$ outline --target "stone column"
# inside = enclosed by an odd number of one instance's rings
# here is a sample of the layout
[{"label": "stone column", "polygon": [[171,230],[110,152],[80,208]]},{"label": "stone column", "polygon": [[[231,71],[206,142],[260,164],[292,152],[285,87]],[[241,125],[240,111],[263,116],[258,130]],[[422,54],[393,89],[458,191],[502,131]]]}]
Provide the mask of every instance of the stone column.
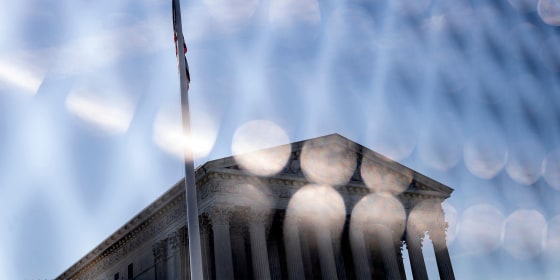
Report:
[{"label": "stone column", "polygon": [[214,240],[214,251],[215,263],[216,279],[234,279],[234,271],[232,257],[230,234],[230,228],[229,224],[232,211],[231,207],[215,207],[210,210],[210,216],[212,221],[212,225]]},{"label": "stone column", "polygon": [[208,214],[204,213],[199,220],[200,222],[200,233],[202,256],[202,262],[203,266],[204,274],[207,279],[213,279],[212,262],[211,256],[212,256],[211,248],[210,231],[211,224],[209,219]]},{"label": "stone column", "polygon": [[330,229],[325,226],[315,226],[314,229],[317,242],[318,252],[322,279],[338,279],[337,275],[335,258],[334,254],[332,241]]},{"label": "stone column", "polygon": [[283,241],[277,241],[279,240],[274,238],[270,241],[268,250],[269,254],[269,258],[270,270],[271,279],[276,280],[280,280],[282,276],[286,277],[282,273],[280,254],[278,246],[280,245],[277,245]]},{"label": "stone column", "polygon": [[432,229],[428,232],[432,241],[435,253],[440,279],[445,280],[453,280],[455,279],[453,270],[449,254],[446,243],[445,236],[445,224],[440,228]]},{"label": "stone column", "polygon": [[333,240],[334,255],[335,255],[336,268],[338,279],[347,279],[345,265],[343,255],[341,248],[341,238],[340,234],[334,233],[331,232],[331,237]]},{"label": "stone column", "polygon": [[371,279],[371,272],[369,263],[368,258],[367,248],[364,236],[362,226],[351,226],[350,231],[350,241],[351,249],[354,265],[356,279]]},{"label": "stone column", "polygon": [[406,235],[406,242],[412,273],[415,280],[427,280],[428,278],[426,267],[422,251],[422,243],[423,235],[416,232],[411,229],[408,229]]},{"label": "stone column", "polygon": [[248,223],[250,238],[250,243],[252,258],[252,263],[254,278],[257,279],[271,279],[267,247],[265,222],[268,215],[267,210],[261,209],[251,209],[249,213],[249,219]]},{"label": "stone column", "polygon": [[231,233],[232,251],[234,270],[235,277],[239,279],[247,279],[250,277],[249,272],[247,261],[246,244],[245,240],[246,230],[243,223],[236,218],[234,222],[231,223]]},{"label": "stone column", "polygon": [[[300,222],[298,226],[300,245],[302,257],[302,263],[304,270],[304,279],[315,279],[320,277],[314,275],[319,275],[320,271],[320,265],[316,262],[318,262],[318,258],[316,253],[316,249],[315,251],[312,250],[317,248],[316,239],[313,232],[307,227],[306,227]],[[316,257],[315,259],[312,257]]]},{"label": "stone column", "polygon": [[285,248],[287,260],[288,278],[291,280],[304,279],[305,275],[303,264],[303,260],[302,256],[301,245],[299,234],[299,230],[297,222],[290,217],[286,217],[283,228],[284,236]]},{"label": "stone column", "polygon": [[167,279],[174,280],[180,280],[184,279],[181,273],[181,247],[179,238],[179,232],[175,231],[171,233],[167,236],[168,251],[169,257],[167,261]]},{"label": "stone column", "polygon": [[371,225],[374,233],[374,237],[377,239],[384,265],[386,277],[388,279],[401,279],[395,248],[395,243],[393,239],[392,232],[386,227],[382,225]]},{"label": "stone column", "polygon": [[167,244],[166,240],[162,240],[157,242],[152,246],[152,250],[154,258],[155,278],[157,280],[165,280],[167,276],[166,270],[167,266],[166,261],[167,248]]},{"label": "stone column", "polygon": [[397,242],[396,247],[397,262],[401,279],[407,279],[406,277],[406,273],[404,265],[403,251],[404,249],[404,240],[399,240],[401,241]]},{"label": "stone column", "polygon": [[178,239],[180,251],[180,268],[181,266],[180,274],[181,280],[190,278],[190,260],[188,240],[188,230],[185,225],[185,227],[182,227],[177,231],[178,235]]}]

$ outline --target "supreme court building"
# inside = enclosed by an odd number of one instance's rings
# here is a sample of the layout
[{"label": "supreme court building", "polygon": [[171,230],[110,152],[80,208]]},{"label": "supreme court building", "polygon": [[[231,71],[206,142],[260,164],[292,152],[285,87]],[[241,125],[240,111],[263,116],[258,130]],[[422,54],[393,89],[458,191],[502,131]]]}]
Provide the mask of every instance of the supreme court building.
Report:
[{"label": "supreme court building", "polygon": [[[452,189],[347,139],[336,134],[326,136],[267,149],[249,154],[243,157],[229,157],[208,162],[196,169],[201,242],[204,273],[210,279],[406,279],[402,251],[407,250],[414,279],[428,279],[421,243],[426,233],[432,241],[440,279],[455,279],[445,239],[447,226],[441,204],[452,193]],[[57,279],[189,279],[188,245],[186,221],[185,190],[182,180],[61,274]],[[273,173],[267,168],[266,161],[282,163]],[[258,170],[251,169],[251,161]]]}]

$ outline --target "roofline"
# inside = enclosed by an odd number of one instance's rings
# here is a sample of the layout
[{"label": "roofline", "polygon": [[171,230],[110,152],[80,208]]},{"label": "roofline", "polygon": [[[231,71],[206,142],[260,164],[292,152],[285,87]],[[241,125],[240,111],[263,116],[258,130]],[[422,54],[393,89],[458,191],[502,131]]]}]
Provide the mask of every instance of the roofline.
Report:
[{"label": "roofline", "polygon": [[147,206],[108,237],[93,249],[86,254],[57,277],[54,279],[67,279],[72,277],[79,272],[93,260],[94,260],[102,254],[118,241],[123,238],[134,229],[146,221],[164,207],[169,202],[176,198],[177,196],[182,194],[183,188],[183,184],[184,179],[182,179],[176,183],[168,190]]},{"label": "roofline", "polygon": [[[397,171],[404,172],[410,172],[413,176],[413,180],[426,185],[433,187],[449,196],[454,190],[442,183],[420,173],[402,164],[372,150],[337,133],[333,133],[313,138],[280,145],[264,149],[264,150],[277,148],[285,146],[291,146],[291,151],[300,150],[303,148],[304,143],[310,142],[319,145],[328,141],[330,144],[334,140],[335,143],[342,145],[359,153],[366,157],[367,157],[385,165]],[[204,173],[223,167],[237,164],[233,156],[229,156],[224,158],[209,161],[205,163],[197,169],[197,178]]]},{"label": "roofline", "polygon": [[[108,249],[116,242],[126,236],[132,230],[146,221],[160,210],[169,202],[184,192],[184,178],[182,178],[169,189],[146,207],[98,245],[73,264],[55,279],[66,279],[72,277]],[[339,134],[330,134],[327,135],[268,148],[266,149],[273,149],[288,145],[292,147],[291,151],[302,150],[304,143],[309,142],[318,145],[335,142],[334,143],[342,145],[359,153],[363,156],[376,161],[398,172],[412,172],[413,177],[413,181],[430,186],[445,194],[447,199],[453,191],[453,189],[443,184],[382,155]],[[196,168],[195,173],[196,181],[198,186],[198,181],[210,173],[215,172],[224,167],[237,164],[233,156],[223,158],[209,161]]]}]

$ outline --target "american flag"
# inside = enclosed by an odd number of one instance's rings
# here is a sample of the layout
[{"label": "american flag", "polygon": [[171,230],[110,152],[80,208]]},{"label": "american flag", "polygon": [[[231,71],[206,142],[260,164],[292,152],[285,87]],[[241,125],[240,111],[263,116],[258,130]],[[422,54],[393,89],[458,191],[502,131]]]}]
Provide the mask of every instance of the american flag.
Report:
[{"label": "american flag", "polygon": [[[177,59],[179,59],[178,44],[178,36],[180,35],[181,36],[183,40],[183,44],[184,54],[188,53],[187,52],[187,46],[186,46],[183,34],[178,34],[179,33],[178,29],[178,25],[177,16],[178,11],[176,9],[175,1],[172,2],[173,17],[174,39],[175,48]],[[186,80],[187,88],[189,87],[190,79],[190,75],[189,70],[188,63],[185,55],[185,62]]]}]

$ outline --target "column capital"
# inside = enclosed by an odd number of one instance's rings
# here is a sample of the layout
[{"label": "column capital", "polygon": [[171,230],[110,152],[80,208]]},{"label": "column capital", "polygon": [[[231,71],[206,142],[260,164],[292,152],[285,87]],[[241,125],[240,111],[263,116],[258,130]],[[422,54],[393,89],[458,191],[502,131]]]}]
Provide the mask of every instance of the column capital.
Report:
[{"label": "column capital", "polygon": [[207,212],[205,212],[201,214],[199,219],[200,225],[200,231],[201,233],[207,230],[207,227],[211,226],[211,223],[212,225],[210,214]]},{"label": "column capital", "polygon": [[250,208],[248,212],[248,220],[249,224],[263,224],[269,219],[270,213],[268,209],[258,208]]},{"label": "column capital", "polygon": [[432,228],[428,231],[430,238],[434,244],[440,245],[441,244],[445,245],[445,238],[447,234],[447,222],[443,225],[439,226],[439,225],[433,228]]},{"label": "column capital", "polygon": [[171,250],[175,250],[180,243],[180,237],[177,231],[174,231],[170,233],[167,238],[169,246],[170,246]]},{"label": "column capital", "polygon": [[420,244],[419,245],[421,249],[427,230],[418,230],[411,227],[406,229],[405,236],[406,243],[414,242],[418,244]]},{"label": "column capital", "polygon": [[286,225],[293,226],[306,226],[304,223],[304,218],[299,213],[295,213],[291,212],[293,213],[286,213],[284,220],[284,224]]},{"label": "column capital", "polygon": [[241,223],[237,223],[231,223],[230,226],[230,231],[232,235],[237,237],[242,236],[246,233],[246,229],[244,225]]},{"label": "column capital", "polygon": [[152,251],[155,259],[158,260],[163,257],[164,257],[167,251],[166,249],[167,245],[167,240],[161,240],[152,245]]},{"label": "column capital", "polygon": [[178,229],[179,236],[180,238],[179,240],[181,245],[188,245],[188,229],[186,227],[182,227]]},{"label": "column capital", "polygon": [[214,206],[209,210],[209,214],[213,224],[218,225],[228,225],[233,212],[233,208],[229,206]]},{"label": "column capital", "polygon": [[187,228],[185,227],[181,227],[174,231],[169,234],[167,239],[171,249],[174,249],[178,246],[183,246],[187,244],[188,242],[188,235]]},{"label": "column capital", "polygon": [[[441,234],[440,230],[445,230],[447,227],[443,210],[441,205],[442,201],[438,199],[430,199],[417,202],[408,214],[408,218],[406,228],[407,237],[411,239],[423,238],[427,232],[430,233],[430,239],[436,235]],[[444,236],[445,232],[443,232]]]}]

